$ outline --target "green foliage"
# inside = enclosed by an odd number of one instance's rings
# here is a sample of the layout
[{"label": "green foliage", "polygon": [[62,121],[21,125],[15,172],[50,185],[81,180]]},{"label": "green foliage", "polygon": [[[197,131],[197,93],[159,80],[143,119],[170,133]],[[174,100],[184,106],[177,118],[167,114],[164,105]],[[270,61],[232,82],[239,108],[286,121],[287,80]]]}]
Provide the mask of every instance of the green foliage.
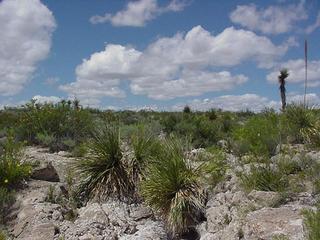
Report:
[{"label": "green foliage", "polygon": [[187,105],[186,105],[183,110],[184,113],[191,113],[191,108]]},{"label": "green foliage", "polygon": [[95,197],[99,197],[101,199],[105,199],[111,196],[124,200],[128,198],[132,195],[133,185],[127,169],[128,163],[123,157],[121,146],[119,128],[105,126],[101,129],[98,129],[93,132],[92,140],[88,147],[88,156],[75,161],[75,167],[76,173],[81,179],[79,188],[79,192],[86,199]]},{"label": "green foliage", "polygon": [[308,240],[319,240],[320,238],[320,212],[318,208],[317,209],[316,211],[310,210],[306,210],[303,212],[304,218],[304,223],[308,231]]},{"label": "green foliage", "polygon": [[281,192],[285,190],[288,186],[288,180],[286,176],[282,172],[278,170],[272,169],[270,165],[258,165],[260,166],[251,165],[250,170],[248,173],[239,173],[239,176],[243,187],[248,191],[254,190],[265,191],[274,191]]},{"label": "green foliage", "polygon": [[273,235],[272,240],[290,240],[287,236],[282,234],[279,234],[274,236]]},{"label": "green foliage", "polygon": [[202,212],[204,207],[204,192],[200,184],[200,169],[192,167],[190,163],[186,161],[181,144],[173,140],[168,140],[163,143],[163,150],[154,158],[153,163],[149,165],[146,177],[142,182],[141,188],[141,192],[147,204],[160,213],[166,221],[168,228],[173,235],[178,235],[187,231],[189,227],[197,222],[199,216]]},{"label": "green foliage", "polygon": [[53,145],[56,141],[56,138],[52,135],[50,135],[46,133],[41,133],[41,132],[36,134],[36,140],[39,144],[40,145],[45,147],[49,147]]},{"label": "green foliage", "polygon": [[235,129],[233,133],[234,142],[232,144],[234,153],[240,156],[244,154],[251,153],[257,156],[265,155],[270,156],[274,154],[277,146],[279,142],[279,136],[278,119],[276,114],[272,113],[267,113],[269,114],[264,114],[255,116],[250,118],[244,125],[240,127]]},{"label": "green foliage", "polygon": [[138,125],[140,126],[136,126],[135,132],[131,135],[131,145],[133,150],[134,156],[131,163],[131,174],[133,180],[136,184],[142,179],[145,172],[145,168],[150,161],[153,156],[157,154],[160,150],[160,143],[155,137],[151,130],[147,128],[143,125]]},{"label": "green foliage", "polygon": [[206,183],[210,185],[212,188],[216,186],[219,182],[223,180],[225,173],[227,169],[227,165],[225,160],[226,158],[225,153],[221,150],[217,150],[211,151],[211,154],[206,157],[201,157],[199,158],[204,160],[204,162],[202,168],[202,175]]},{"label": "green foliage", "polygon": [[304,132],[308,129],[312,129],[315,121],[315,116],[312,110],[307,108],[302,105],[298,105],[292,104],[293,105],[288,105],[285,112],[283,116],[281,126],[282,124],[283,129],[287,134],[289,138],[290,142],[297,143],[303,143],[304,141]]},{"label": "green foliage", "polygon": [[88,143],[84,142],[82,143],[81,143],[75,146],[72,151],[72,156],[77,157],[82,157],[86,156],[86,155],[88,151]]},{"label": "green foliage", "polygon": [[3,148],[3,152],[0,156],[0,187],[11,188],[16,185],[24,179],[28,178],[31,173],[31,165],[21,162],[22,150],[23,143],[14,141],[16,140],[12,131],[9,131],[8,134],[7,139],[4,144]]},{"label": "green foliage", "polygon": [[317,148],[320,148],[320,121],[319,119],[317,120],[312,122],[309,127],[307,127],[301,130],[301,135],[305,143],[307,143]]},{"label": "green foliage", "polygon": [[21,139],[27,140],[31,143],[38,143],[45,145],[49,145],[54,151],[71,149],[69,145],[62,143],[67,139],[71,139],[77,143],[81,142],[88,137],[89,132],[92,130],[93,122],[92,116],[88,110],[80,108],[78,104],[71,105],[71,102],[62,101],[57,104],[37,104],[33,101],[23,106],[23,107],[20,111],[17,132]]}]

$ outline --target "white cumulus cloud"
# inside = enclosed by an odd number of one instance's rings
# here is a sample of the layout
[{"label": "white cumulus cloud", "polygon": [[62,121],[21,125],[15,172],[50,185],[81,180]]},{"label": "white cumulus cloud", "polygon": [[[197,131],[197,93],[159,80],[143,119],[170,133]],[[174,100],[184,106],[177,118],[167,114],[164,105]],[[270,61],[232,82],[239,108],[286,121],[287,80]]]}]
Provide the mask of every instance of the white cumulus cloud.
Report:
[{"label": "white cumulus cloud", "polygon": [[258,9],[255,4],[243,5],[238,5],[234,11],[230,14],[230,18],[232,22],[236,23],[251,30],[257,30],[263,33],[268,34],[277,34],[289,32],[293,29],[295,24],[299,21],[307,19],[308,16],[304,6],[305,1],[301,1],[297,4],[292,4],[284,6],[271,6],[264,8]]},{"label": "white cumulus cloud", "polygon": [[105,96],[114,97],[125,97],[125,92],[121,87],[121,82],[127,81],[133,94],[140,95],[145,95],[153,99],[162,100],[188,96],[199,96],[203,93],[217,91],[228,90],[247,81],[247,77],[241,74],[234,75],[226,69],[221,70],[217,68],[226,68],[238,65],[248,61],[257,63],[259,67],[272,67],[275,61],[286,53],[291,43],[287,42],[281,45],[275,45],[266,37],[259,36],[250,31],[240,30],[230,27],[215,36],[200,26],[196,26],[185,34],[179,33],[171,37],[163,37],[152,43],[141,52],[131,47],[111,44],[107,45],[103,51],[94,53],[89,58],[84,60],[76,69],[76,81],[59,87],[70,95],[85,99],[100,99]]},{"label": "white cumulus cloud", "polygon": [[45,96],[37,95],[32,98],[32,100],[33,100],[37,103],[43,104],[46,103],[57,103],[61,101],[61,98],[54,96]]},{"label": "white cumulus cloud", "polygon": [[[278,69],[276,69],[267,75],[267,80],[270,82],[276,83],[278,80],[279,70],[283,68],[287,68],[289,72],[288,83],[304,83],[305,79],[305,63],[304,59],[297,59],[295,60],[290,60],[286,62],[282,63],[278,66]],[[320,61],[314,60],[312,60],[308,62],[308,86],[310,87],[314,87],[319,86],[320,82]]]},{"label": "white cumulus cloud", "polygon": [[0,27],[1,31],[0,38],[0,95],[8,96],[16,94],[21,91],[26,83],[32,76],[36,68],[36,64],[40,61],[46,58],[50,50],[52,33],[56,27],[55,20],[50,10],[38,0],[4,0],[0,2]]},{"label": "white cumulus cloud", "polygon": [[126,8],[114,14],[107,13],[102,16],[97,15],[90,17],[90,23],[95,24],[109,22],[115,26],[123,26],[142,27],[146,25],[146,23],[166,12],[175,12],[183,10],[187,4],[187,2],[182,0],[173,0],[165,7],[159,7],[157,0],[138,0],[136,1],[132,1],[127,4]]},{"label": "white cumulus cloud", "polygon": [[[192,110],[205,111],[212,109],[222,109],[226,111],[243,111],[247,110],[258,112],[266,108],[272,108],[276,110],[279,110],[281,106],[280,100],[272,100],[262,96],[256,94],[248,93],[241,95],[225,95],[212,98],[200,99],[195,99],[188,102],[188,106],[190,106]],[[317,94],[313,93],[306,94],[307,104],[310,106],[319,106],[320,102],[320,98]],[[293,93],[287,93],[287,102],[291,103],[302,104],[304,96],[299,94]],[[172,110],[177,111],[182,111],[186,103],[180,103],[182,104],[177,104],[172,107]]]}]

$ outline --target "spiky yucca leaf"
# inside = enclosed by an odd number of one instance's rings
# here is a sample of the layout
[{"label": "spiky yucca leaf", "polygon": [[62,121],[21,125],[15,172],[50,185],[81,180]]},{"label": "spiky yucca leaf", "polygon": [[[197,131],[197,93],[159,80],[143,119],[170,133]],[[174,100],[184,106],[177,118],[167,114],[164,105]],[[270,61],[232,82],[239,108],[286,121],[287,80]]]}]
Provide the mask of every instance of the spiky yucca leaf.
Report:
[{"label": "spiky yucca leaf", "polygon": [[75,169],[81,179],[79,187],[79,192],[87,198],[99,197],[101,199],[105,199],[108,197],[117,197],[120,199],[129,199],[133,190],[133,185],[128,175],[127,166],[127,162],[123,158],[118,128],[105,126],[101,129],[97,130],[93,133],[92,141],[89,145],[89,153],[87,158],[79,159],[75,164]]},{"label": "spiky yucca leaf", "polygon": [[143,126],[138,126],[136,130],[133,134],[131,138],[131,145],[133,149],[134,157],[131,163],[131,175],[135,183],[137,183],[143,179],[144,171],[148,163],[151,159],[153,155],[156,155],[160,148],[160,144],[151,131],[142,125]]},{"label": "spiky yucca leaf", "polygon": [[305,142],[312,145],[317,146],[315,147],[320,147],[320,120],[318,120],[313,123],[312,123],[310,127],[305,128],[301,130],[301,134]]},{"label": "spiky yucca leaf", "polygon": [[148,204],[162,215],[166,222],[170,232],[175,236],[187,231],[190,226],[196,223],[203,211],[205,194],[203,189],[200,184],[200,174],[199,169],[193,168],[184,157],[184,152],[183,150],[176,141],[168,140],[163,145],[163,151],[157,155],[153,163],[149,166],[146,179],[142,182],[141,189],[142,195]]}]

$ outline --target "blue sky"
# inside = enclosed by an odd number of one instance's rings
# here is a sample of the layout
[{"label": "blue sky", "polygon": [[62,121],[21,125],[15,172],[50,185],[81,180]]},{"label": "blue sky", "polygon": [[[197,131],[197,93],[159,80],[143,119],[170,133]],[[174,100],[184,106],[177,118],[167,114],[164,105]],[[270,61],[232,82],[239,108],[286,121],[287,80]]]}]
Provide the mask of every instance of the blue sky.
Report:
[{"label": "blue sky", "polygon": [[0,106],[20,104],[32,98],[42,101],[56,101],[62,98],[79,98],[83,105],[102,108],[123,109],[139,109],[144,107],[161,110],[178,110],[187,104],[195,109],[204,110],[212,108],[222,108],[228,110],[240,110],[248,108],[257,111],[267,107],[280,108],[277,78],[280,68],[288,68],[290,75],[287,82],[287,93],[288,101],[302,102],[304,89],[304,39],[308,39],[309,53],[309,76],[308,103],[313,104],[320,104],[320,2],[316,0],[237,1],[233,0],[220,1],[202,0],[138,0],[132,1],[110,0],[3,0],[0,3],[0,27],[3,33],[0,37]]}]

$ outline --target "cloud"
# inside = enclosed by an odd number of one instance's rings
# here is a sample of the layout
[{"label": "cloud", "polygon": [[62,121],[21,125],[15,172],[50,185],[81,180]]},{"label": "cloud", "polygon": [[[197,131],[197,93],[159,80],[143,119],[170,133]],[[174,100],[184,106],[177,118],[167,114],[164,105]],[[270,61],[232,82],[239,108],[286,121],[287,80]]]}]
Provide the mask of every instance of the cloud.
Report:
[{"label": "cloud", "polygon": [[[284,63],[280,64],[278,69],[276,69],[267,75],[267,79],[269,82],[276,83],[278,82],[279,69],[286,68],[289,72],[288,83],[304,83],[305,79],[305,61],[302,59],[297,59],[295,60],[290,60]],[[310,87],[314,87],[319,86],[320,82],[320,61],[313,60],[308,62],[308,86]]]},{"label": "cloud", "polygon": [[308,16],[305,9],[304,4],[305,1],[300,1],[300,4],[293,4],[285,6],[270,6],[266,8],[262,9],[258,9],[256,5],[252,4],[248,5],[238,5],[236,9],[230,14],[230,18],[232,22],[236,23],[251,30],[257,30],[263,33],[268,34],[276,34],[285,33],[290,31],[294,28],[294,24],[299,21],[307,19]]},{"label": "cloud", "polygon": [[[257,112],[262,110],[267,107],[272,107],[274,108],[278,106],[278,102],[267,99],[269,98],[264,97],[254,94],[248,94],[250,93],[242,95],[226,95],[217,97],[210,99],[195,99],[187,104],[192,108],[190,109],[201,111],[206,111],[210,109],[222,109],[226,111],[240,111],[249,109],[249,110]],[[185,104],[178,104],[173,107],[173,110],[181,111],[184,108]]]},{"label": "cloud", "polygon": [[160,7],[157,2],[157,0],[139,0],[137,1],[132,1],[128,3],[125,9],[118,12],[114,14],[107,13],[103,16],[95,15],[90,18],[90,22],[93,24],[97,24],[101,23],[110,22],[114,26],[123,26],[142,27],[146,25],[146,23],[154,19],[160,15],[167,12],[173,12],[182,11],[186,6],[188,2],[181,0],[173,0],[165,7]]},{"label": "cloud", "polygon": [[[308,106],[315,106],[315,105],[319,106],[320,102],[320,97],[315,93],[308,93],[306,96],[306,101]],[[287,96],[287,102],[290,103],[294,103],[299,104],[303,103],[304,99],[304,95],[302,94],[289,93]]]},{"label": "cloud", "polygon": [[56,85],[60,80],[60,78],[58,77],[51,77],[47,78],[44,82],[44,84],[51,86]]},{"label": "cloud", "polygon": [[33,100],[37,103],[43,104],[46,103],[57,103],[61,101],[61,98],[54,96],[45,96],[37,95],[32,98],[32,100]]},{"label": "cloud", "polygon": [[[225,95],[217,97],[210,99],[195,99],[189,102],[188,103],[192,110],[202,111],[206,111],[212,109],[222,109],[226,111],[243,111],[248,109],[255,112],[258,112],[266,108],[272,108],[276,110],[280,109],[281,105],[280,101],[271,100],[266,97],[261,96],[256,94],[247,93],[242,95]],[[287,103],[298,103],[298,104],[303,102],[303,95],[292,93],[288,93],[287,98]],[[317,94],[313,93],[309,93],[306,97],[309,106],[320,105],[320,98]],[[184,103],[182,104],[177,104],[172,107],[172,110],[177,111],[181,111],[186,104]]]},{"label": "cloud", "polygon": [[0,95],[6,96],[15,95],[21,91],[29,79],[31,79],[38,62],[46,58],[50,50],[51,42],[51,36],[56,26],[54,18],[50,10],[38,0],[18,1],[20,0],[4,0],[0,2],[0,27],[1,31],[0,38]]},{"label": "cloud", "polygon": [[319,12],[316,19],[315,23],[311,25],[306,28],[306,33],[309,34],[313,32],[318,28],[320,27],[320,10]]},{"label": "cloud", "polygon": [[142,52],[131,47],[118,45],[108,44],[103,51],[92,54],[89,59],[85,59],[76,69],[76,81],[59,87],[70,95],[85,99],[100,99],[104,97],[125,97],[126,93],[121,87],[121,83],[127,82],[132,93],[138,95],[145,95],[152,99],[163,100],[189,96],[199,96],[203,93],[217,91],[228,90],[247,81],[247,77],[241,74],[234,75],[226,69],[218,70],[218,67],[226,68],[238,65],[248,61],[257,63],[259,67],[271,67],[277,59],[284,55],[292,43],[289,42],[276,46],[266,37],[259,36],[250,31],[238,30],[232,27],[226,29],[216,36],[207,31],[200,26],[196,26],[185,34],[178,33],[172,37],[163,37],[150,44]]}]

